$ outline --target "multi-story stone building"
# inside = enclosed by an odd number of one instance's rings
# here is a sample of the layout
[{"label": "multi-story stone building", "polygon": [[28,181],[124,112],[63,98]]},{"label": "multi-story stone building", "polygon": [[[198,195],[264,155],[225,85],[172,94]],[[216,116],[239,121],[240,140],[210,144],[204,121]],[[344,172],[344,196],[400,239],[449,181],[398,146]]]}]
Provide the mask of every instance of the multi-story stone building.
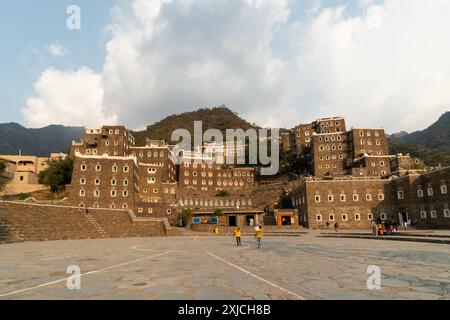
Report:
[{"label": "multi-story stone building", "polygon": [[450,199],[447,186],[450,180],[450,168],[444,168],[422,174],[409,173],[403,176],[384,179],[377,177],[360,177],[348,176],[331,179],[323,179],[315,177],[304,178],[300,186],[292,192],[291,197],[293,205],[298,211],[300,223],[309,228],[325,228],[327,221],[331,226],[337,222],[342,228],[369,228],[373,220],[402,223],[406,221],[420,227],[450,227],[450,214],[449,209]]},{"label": "multi-story stone building", "polygon": [[[145,146],[136,146],[134,136],[123,126],[106,126],[98,129],[86,129],[82,141],[73,143],[71,152],[75,158],[72,183],[68,190],[69,202],[79,206],[133,210],[138,215],[163,216],[176,220],[176,213],[188,208],[192,209],[196,222],[209,222],[218,211],[222,213],[218,220],[225,225],[253,225],[263,221],[263,214],[267,207],[274,207],[274,197],[263,196],[264,186],[256,184],[256,173],[255,168],[226,164],[226,155],[231,156],[234,164],[243,146],[221,145],[211,141],[193,151],[174,148],[163,141],[147,140]],[[309,228],[321,228],[338,222],[343,228],[369,228],[373,220],[414,223],[418,226],[450,227],[448,184],[450,180],[450,167],[429,171],[420,159],[413,159],[408,155],[389,155],[384,129],[352,129],[346,132],[345,119],[338,117],[320,119],[308,125],[300,125],[293,130],[296,136],[289,143],[298,150],[307,147],[311,147],[313,176],[300,177],[300,185],[289,194],[301,224]]]},{"label": "multi-story stone building", "polygon": [[72,182],[69,188],[69,201],[78,206],[99,208],[132,209],[136,214],[146,215],[176,217],[175,213],[187,208],[193,209],[195,215],[211,215],[219,209],[227,216],[222,221],[229,225],[255,223],[263,212],[253,207],[252,196],[255,176],[253,168],[237,167],[225,163],[227,157],[231,157],[234,163],[245,149],[240,144],[236,146],[222,145],[213,142],[207,143],[198,151],[176,150],[163,141],[147,140],[145,146],[136,146],[132,134],[122,126],[106,126],[101,128],[85,130],[85,135],[81,141],[73,143],[71,152],[75,158]]}]

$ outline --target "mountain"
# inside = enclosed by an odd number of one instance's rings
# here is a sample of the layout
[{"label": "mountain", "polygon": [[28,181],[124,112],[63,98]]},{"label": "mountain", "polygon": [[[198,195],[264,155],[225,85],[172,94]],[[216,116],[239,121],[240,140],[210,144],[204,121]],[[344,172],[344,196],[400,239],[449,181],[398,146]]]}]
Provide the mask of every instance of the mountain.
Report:
[{"label": "mountain", "polygon": [[53,152],[67,152],[71,144],[71,140],[79,140],[83,134],[83,127],[67,127],[59,125],[53,125],[37,129],[28,129],[16,123],[5,123],[0,125],[0,154],[18,154],[20,149],[23,155],[47,156]]},{"label": "mountain", "polygon": [[436,122],[426,129],[421,131],[417,131],[409,134],[400,133],[391,135],[388,139],[390,147],[390,151],[392,154],[403,153],[410,153],[412,156],[424,159],[427,164],[433,166],[441,165],[450,166],[450,112],[445,112]]},{"label": "mountain", "polygon": [[400,140],[405,143],[420,146],[422,147],[436,149],[450,154],[450,111],[442,115],[436,122],[426,129],[421,131],[417,131],[407,135],[403,136]]},{"label": "mountain", "polygon": [[160,121],[149,126],[144,131],[132,132],[136,139],[136,143],[140,145],[145,144],[146,137],[157,140],[161,140],[163,139],[170,143],[172,131],[181,128],[189,130],[193,135],[194,121],[202,121],[203,131],[211,128],[220,129],[224,134],[226,129],[243,129],[244,131],[250,128],[259,128],[256,124],[252,124],[243,119],[236,113],[224,106],[219,107],[211,108],[203,108],[193,112],[188,112],[169,116]]}]

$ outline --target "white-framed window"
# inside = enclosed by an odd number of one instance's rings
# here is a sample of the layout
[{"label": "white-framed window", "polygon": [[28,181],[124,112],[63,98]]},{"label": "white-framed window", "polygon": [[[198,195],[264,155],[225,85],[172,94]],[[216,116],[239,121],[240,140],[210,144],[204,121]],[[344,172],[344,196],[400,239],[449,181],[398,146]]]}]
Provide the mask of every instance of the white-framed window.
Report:
[{"label": "white-framed window", "polygon": [[128,209],[128,205],[127,204],[123,204],[122,207],[123,210],[127,210]]},{"label": "white-framed window", "polygon": [[381,212],[380,217],[382,221],[386,221],[387,220],[387,216],[386,213],[382,213]]},{"label": "white-framed window", "polygon": [[138,212],[141,213],[143,213],[143,208],[139,207],[141,208],[138,208]]},{"label": "white-framed window", "polygon": [[354,213],[354,218],[356,221],[360,221],[361,219],[361,218],[360,214],[356,213],[355,215]]},{"label": "white-framed window", "polygon": [[348,221],[348,215],[346,214],[342,214],[342,221]]},{"label": "white-framed window", "polygon": [[153,193],[157,194],[159,191],[158,189],[153,189]]},{"label": "white-framed window", "polygon": [[148,214],[152,214],[153,212],[153,208],[148,208]]},{"label": "white-framed window", "polygon": [[86,183],[86,179],[85,178],[81,178],[80,181],[80,185],[85,185]]},{"label": "white-framed window", "polygon": [[117,184],[117,180],[116,179],[112,179],[111,181],[111,185],[114,186],[118,185]]},{"label": "white-framed window", "polygon": [[379,193],[378,196],[378,200],[382,201],[386,198],[385,197],[384,193]]},{"label": "white-framed window", "polygon": [[335,221],[335,215],[333,214],[329,214],[329,221]]},{"label": "white-framed window", "polygon": [[435,210],[431,210],[430,213],[430,217],[433,219],[437,218],[437,212]]},{"label": "white-framed window", "polygon": [[444,216],[444,217],[449,218],[450,218],[450,209],[445,209],[443,210]]},{"label": "white-framed window", "polygon": [[427,217],[427,212],[425,210],[421,210],[423,211],[420,211],[420,215],[421,219],[426,219]]},{"label": "white-framed window", "polygon": [[422,189],[418,189],[417,192],[417,196],[420,198],[424,197],[423,196],[423,190]]},{"label": "white-framed window", "polygon": [[117,194],[116,190],[111,190],[111,197],[116,197],[117,195]]},{"label": "white-framed window", "polygon": [[321,214],[317,214],[316,216],[316,220],[317,222],[321,222],[322,220],[322,215]]},{"label": "white-framed window", "polygon": [[333,202],[334,200],[334,196],[329,194],[328,197],[328,202]]},{"label": "white-framed window", "polygon": [[94,193],[94,197],[100,197],[100,190],[95,190]]},{"label": "white-framed window", "polygon": [[147,183],[150,184],[155,184],[156,180],[155,177],[147,177]]},{"label": "white-framed window", "polygon": [[118,172],[118,168],[117,165],[113,165],[112,168],[112,172]]},{"label": "white-framed window", "polygon": [[373,214],[369,213],[367,217],[368,217],[368,220],[373,220]]},{"label": "white-framed window", "polygon": [[447,186],[445,185],[441,185],[441,189],[440,187],[441,191],[441,194],[447,194]]},{"label": "white-framed window", "polygon": [[397,194],[398,199],[404,199],[404,192],[403,190],[399,190],[398,189]]},{"label": "white-framed window", "polygon": [[85,190],[80,190],[79,194],[81,198],[82,197],[85,197]]},{"label": "white-framed window", "polygon": [[123,168],[123,172],[129,172],[129,168],[128,165],[125,165]]},{"label": "white-framed window", "polygon": [[99,164],[97,164],[95,168],[95,171],[99,172],[100,170],[101,172],[101,165]]},{"label": "white-framed window", "polygon": [[433,196],[433,192],[434,194],[433,189],[433,187],[432,189],[431,187],[427,189],[427,192],[428,196]]},{"label": "white-framed window", "polygon": [[366,194],[366,201],[372,201],[372,195],[370,194]]},{"label": "white-framed window", "polygon": [[123,180],[123,186],[128,186],[129,184],[127,179]]},{"label": "white-framed window", "polygon": [[96,186],[100,185],[100,180],[101,179],[97,178],[95,180],[95,185],[98,185]]},{"label": "white-framed window", "polygon": [[317,203],[321,202],[320,195],[315,195],[315,202]]},{"label": "white-framed window", "polygon": [[341,202],[345,202],[346,200],[346,195],[345,194],[341,194],[340,196],[340,200]]},{"label": "white-framed window", "polygon": [[86,164],[82,164],[80,168],[82,172],[83,171],[86,171],[87,169],[87,168]]},{"label": "white-framed window", "polygon": [[353,201],[359,201],[359,195],[357,194],[353,194]]},{"label": "white-framed window", "polygon": [[127,190],[123,190],[123,197],[128,197],[128,191]]}]

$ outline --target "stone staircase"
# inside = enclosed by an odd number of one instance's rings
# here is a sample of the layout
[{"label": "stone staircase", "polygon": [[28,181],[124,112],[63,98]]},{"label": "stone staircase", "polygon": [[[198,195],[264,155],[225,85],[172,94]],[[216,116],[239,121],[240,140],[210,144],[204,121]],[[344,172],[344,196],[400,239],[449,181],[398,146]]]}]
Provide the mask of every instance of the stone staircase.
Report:
[{"label": "stone staircase", "polygon": [[[298,237],[309,233],[307,229],[297,225],[289,226],[274,226],[266,225],[263,229],[263,236],[287,236],[291,237],[294,236]],[[198,234],[210,234],[214,233],[215,225],[201,225],[201,227],[192,224],[191,228]],[[241,228],[242,236],[254,236],[255,232],[255,227],[245,226]],[[237,227],[230,227],[220,226],[219,229],[219,235],[231,235]]]},{"label": "stone staircase", "polygon": [[133,221],[128,212],[124,211],[101,209],[90,209],[87,215],[82,211],[75,207],[69,207],[42,205],[0,201],[0,243],[7,243],[37,241],[80,239],[115,238],[128,237],[145,237],[164,236],[166,232],[162,221]]}]

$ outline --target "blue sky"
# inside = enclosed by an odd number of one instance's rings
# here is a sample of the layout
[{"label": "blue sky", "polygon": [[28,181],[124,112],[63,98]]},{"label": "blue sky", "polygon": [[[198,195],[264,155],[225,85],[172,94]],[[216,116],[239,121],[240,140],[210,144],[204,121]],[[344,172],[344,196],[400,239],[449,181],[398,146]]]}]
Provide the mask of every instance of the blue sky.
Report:
[{"label": "blue sky", "polygon": [[[34,1],[20,0],[10,1],[2,1],[2,9],[0,13],[0,36],[3,42],[0,66],[1,73],[0,80],[0,103],[1,109],[0,122],[24,122],[20,110],[28,97],[34,93],[33,85],[40,74],[48,67],[76,69],[83,65],[87,65],[97,71],[101,70],[105,54],[105,43],[107,39],[107,35],[104,29],[110,19],[110,10],[117,1],[111,0],[92,1],[88,0],[78,1],[68,0],[46,0]],[[82,10],[82,30],[72,31],[66,28],[66,21],[69,15],[66,14],[66,8],[72,4],[78,4]],[[71,52],[68,56],[57,58],[52,57],[46,50],[47,46],[56,42],[67,47]]]},{"label": "blue sky", "polygon": [[[353,126],[385,127],[388,131],[423,129],[450,108],[449,88],[450,83],[449,38],[450,4],[445,0],[321,0],[269,0],[260,2],[247,0],[193,0],[187,4],[180,0],[52,0],[30,1],[3,1],[0,16],[0,35],[3,42],[0,63],[0,122],[17,122],[29,127],[39,127],[51,124],[80,125],[98,125],[104,123],[122,123],[134,129],[139,129],[172,113],[188,111],[207,106],[226,104],[250,121],[263,125],[289,127],[323,116],[341,115],[347,117]],[[81,9],[81,30],[70,31],[66,27],[68,5],[78,5]],[[53,44],[69,53],[59,56],[53,56],[48,48]],[[115,33],[107,28],[112,25],[116,26]]]}]

